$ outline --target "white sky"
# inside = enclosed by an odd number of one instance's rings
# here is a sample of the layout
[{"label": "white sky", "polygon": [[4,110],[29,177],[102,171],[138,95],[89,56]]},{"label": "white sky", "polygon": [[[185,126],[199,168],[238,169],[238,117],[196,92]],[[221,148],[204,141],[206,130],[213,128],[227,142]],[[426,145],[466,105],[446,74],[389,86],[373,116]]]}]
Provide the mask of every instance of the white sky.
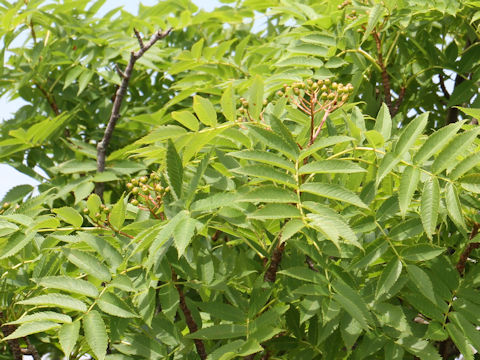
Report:
[{"label": "white sky", "polygon": [[[9,189],[17,185],[25,184],[38,185],[37,181],[19,172],[9,165],[4,164],[0,164],[0,202]],[[118,7],[118,6],[123,5],[124,9],[134,14],[137,13],[139,3],[141,3],[148,6],[156,4],[160,0],[107,0],[102,9],[108,11],[108,8]],[[25,103],[23,101],[18,99],[10,101],[3,96],[0,100],[0,127],[2,120],[11,118],[11,115]],[[210,11],[221,4],[216,0],[191,0],[198,6],[206,11]]]}]

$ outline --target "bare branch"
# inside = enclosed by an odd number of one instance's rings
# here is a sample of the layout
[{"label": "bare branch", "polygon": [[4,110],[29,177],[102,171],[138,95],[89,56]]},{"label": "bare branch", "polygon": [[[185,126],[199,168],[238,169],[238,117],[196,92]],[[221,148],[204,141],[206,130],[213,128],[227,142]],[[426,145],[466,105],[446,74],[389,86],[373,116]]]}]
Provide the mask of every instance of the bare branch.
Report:
[{"label": "bare branch", "polygon": [[126,75],[125,74],[120,68],[117,63],[116,65],[115,63],[115,69],[120,77],[123,79],[125,79]]},{"label": "bare branch", "polygon": [[142,38],[140,34],[136,28],[134,28],[134,32],[137,39],[139,43],[141,49],[145,48],[144,47],[144,44]]},{"label": "bare branch", "polygon": [[[122,82],[119,88],[117,89],[110,117],[105,130],[103,138],[97,145],[97,172],[103,172],[105,169],[106,152],[115,128],[117,122],[120,116],[120,111],[124,96],[125,96],[135,63],[142,55],[158,41],[169,35],[172,30],[171,28],[165,31],[157,31],[146,44],[142,44],[141,48],[137,51],[131,53],[129,62],[122,76]],[[104,183],[98,182],[95,188],[95,193],[102,198],[104,189]]]}]

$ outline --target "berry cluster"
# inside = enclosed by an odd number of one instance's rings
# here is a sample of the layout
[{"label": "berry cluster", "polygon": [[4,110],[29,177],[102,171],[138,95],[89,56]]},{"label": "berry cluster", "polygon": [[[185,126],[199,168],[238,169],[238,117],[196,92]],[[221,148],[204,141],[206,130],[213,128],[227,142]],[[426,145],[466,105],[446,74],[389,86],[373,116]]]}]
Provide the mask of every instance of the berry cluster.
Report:
[{"label": "berry cluster", "polygon": [[4,212],[10,208],[11,204],[9,202],[5,202],[5,204],[4,202],[0,208],[0,215],[4,213]]},{"label": "berry cluster", "polygon": [[319,80],[315,81],[308,79],[307,81],[294,83],[290,86],[284,83],[284,91],[278,91],[277,95],[286,97],[301,110],[307,114],[312,116],[324,109],[330,113],[344,104],[348,100],[349,96],[353,91],[353,85],[349,83],[345,85],[341,83],[331,82],[331,79]]},{"label": "berry cluster", "polygon": [[344,9],[346,6],[351,5],[351,1],[350,0],[346,0],[344,1],[336,7],[340,10]]},{"label": "berry cluster", "polygon": [[[350,13],[345,15],[346,19],[352,20],[356,20],[357,18],[357,12],[355,9],[351,9]],[[345,8],[350,5],[352,5],[352,3],[350,0],[346,0],[336,7],[340,10],[342,10]]]},{"label": "berry cluster", "polygon": [[161,211],[163,202],[162,200],[164,195],[170,191],[170,187],[163,187],[161,183],[161,178],[156,172],[152,172],[149,177],[145,176],[142,176],[137,179],[133,178],[126,186],[132,195],[130,202],[131,204],[140,208],[140,209],[149,211],[155,218],[162,218],[163,216]]},{"label": "berry cluster", "polygon": [[98,224],[106,222],[108,218],[108,214],[110,213],[111,208],[108,206],[104,204],[100,204],[99,208],[98,209],[99,211],[94,214],[91,214],[89,209],[84,207],[83,212],[84,214],[89,216],[94,223]]},{"label": "berry cluster", "polygon": [[[250,121],[253,121],[253,119],[248,111],[249,103],[246,99],[242,97],[240,100],[241,105],[237,112],[239,112],[241,116],[240,115],[237,119],[238,122]],[[260,120],[264,121],[263,120],[263,115],[264,109],[260,114]],[[265,99],[263,102],[263,106],[266,106],[269,102]]]},{"label": "berry cluster", "polygon": [[[330,113],[342,106],[348,99],[353,90],[353,85],[349,83],[345,85],[341,83],[333,82],[329,79],[322,79],[315,81],[310,78],[303,82],[296,82],[291,85],[283,84],[284,91],[278,91],[276,95],[288,98],[290,102],[310,117],[310,135],[309,146],[312,145],[316,138],[318,137],[325,122]],[[323,110],[323,117],[319,125],[315,125],[315,115]]]}]

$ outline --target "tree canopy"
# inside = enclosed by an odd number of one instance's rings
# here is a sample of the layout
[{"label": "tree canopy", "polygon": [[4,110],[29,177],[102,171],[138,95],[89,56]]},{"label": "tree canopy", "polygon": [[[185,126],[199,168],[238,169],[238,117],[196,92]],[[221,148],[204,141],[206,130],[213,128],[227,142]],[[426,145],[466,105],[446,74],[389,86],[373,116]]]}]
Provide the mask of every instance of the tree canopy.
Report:
[{"label": "tree canopy", "polygon": [[20,359],[24,356],[77,359],[86,354],[98,360],[145,359],[453,359],[462,353],[464,359],[473,360],[480,349],[479,230],[480,157],[478,84],[480,77],[480,2],[471,0],[357,0],[221,0],[222,5],[208,13],[187,0],[167,0],[150,7],[140,5],[137,17],[119,8],[98,15],[106,0],[0,1],[1,77],[0,95],[23,99],[27,103],[0,127],[0,161],[42,182],[37,189],[23,184],[8,191],[0,210],[0,319],[2,359]]}]

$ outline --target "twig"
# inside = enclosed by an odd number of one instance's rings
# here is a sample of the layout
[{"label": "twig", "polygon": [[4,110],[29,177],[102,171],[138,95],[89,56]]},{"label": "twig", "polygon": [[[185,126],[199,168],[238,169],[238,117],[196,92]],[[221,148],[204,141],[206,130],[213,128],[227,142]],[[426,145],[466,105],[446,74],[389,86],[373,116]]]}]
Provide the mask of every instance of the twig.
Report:
[{"label": "twig", "polygon": [[392,114],[391,90],[390,81],[383,59],[382,51],[381,46],[381,40],[377,32],[378,31],[373,31],[372,34],[374,38],[376,44],[378,56],[378,60],[377,62],[381,69],[381,73],[384,92],[385,102],[389,109]]},{"label": "twig", "polygon": [[47,101],[52,110],[56,116],[60,115],[60,112],[55,100],[52,94],[48,93],[38,82],[34,82],[34,83],[36,86],[41,92]]},{"label": "twig", "polygon": [[89,217],[92,222],[97,225],[97,227],[101,228],[108,231],[112,231],[117,234],[122,235],[131,239],[134,239],[135,237],[120,230],[113,227],[108,219],[107,220],[108,226],[104,224],[103,224],[99,221],[98,221],[91,217]]},{"label": "twig", "polygon": [[406,90],[406,86],[402,86],[400,91],[399,96],[395,104],[391,113],[391,115],[392,117],[396,115],[398,112],[400,106],[403,101],[405,94]]},{"label": "twig", "polygon": [[275,248],[272,255],[270,264],[264,276],[264,281],[269,282],[275,282],[279,264],[280,264],[285,246],[285,242],[282,242],[281,244],[276,247]]},{"label": "twig", "polygon": [[35,45],[37,42],[36,32],[35,32],[33,20],[30,20],[29,27],[31,31],[31,32],[32,37]]},{"label": "twig", "polygon": [[28,337],[24,337],[24,339],[27,344],[27,350],[29,351],[29,355],[33,357],[34,360],[41,360],[41,357],[38,352],[36,348],[30,341]]},{"label": "twig", "polygon": [[[446,123],[447,125],[458,121],[458,119],[459,109],[455,107],[451,107],[448,109]],[[456,75],[454,85],[453,92],[465,81],[471,79],[472,75],[471,73],[467,74],[464,75],[458,72]],[[472,44],[472,42],[467,38],[464,48],[464,50],[468,49]],[[479,42],[477,38],[474,42],[474,43]]]},{"label": "twig", "polygon": [[[179,305],[185,317],[186,322],[190,332],[190,334],[194,333],[198,330],[198,326],[193,318],[191,313],[186,304],[185,296],[181,287],[178,282],[177,274],[172,267],[172,280],[177,291],[179,295]],[[194,341],[198,354],[202,360],[206,360],[207,355],[203,341],[199,339],[194,339]]]},{"label": "twig", "polygon": [[[115,63],[115,69],[120,77],[123,79],[125,79],[126,75],[125,74],[120,68],[117,63],[116,65]],[[118,91],[118,87],[117,85],[117,89]]]},{"label": "twig", "polygon": [[325,112],[321,122],[317,129],[311,138],[310,143],[309,141],[309,146],[313,144],[319,135],[324,124],[330,113],[331,112],[327,109]]},{"label": "twig", "polygon": [[444,81],[443,74],[439,74],[439,83],[442,91],[446,99],[450,99],[450,94],[446,88]]},{"label": "twig", "polygon": [[[142,57],[144,53],[152,47],[157,41],[162,39],[169,35],[172,30],[171,28],[163,32],[158,30],[145,45],[141,39],[139,41],[141,46],[139,50],[131,53],[129,62],[124,72],[124,76],[120,86],[117,90],[111,114],[102,139],[97,145],[97,172],[103,172],[105,169],[105,165],[106,151],[110,142],[115,127],[120,115],[120,109],[127,90],[129,81],[132,75],[134,66],[137,60]],[[95,188],[95,193],[103,199],[104,183],[102,182],[97,182]],[[137,31],[135,31],[138,40]]]},{"label": "twig", "polygon": [[[465,268],[467,260],[472,251],[480,247],[480,242],[471,242],[473,243],[469,243],[465,249],[460,256],[460,257],[456,265],[456,268],[460,275],[462,276],[464,273]],[[470,235],[469,240],[471,240],[477,235],[480,228],[480,224],[479,223],[475,223],[473,227],[472,231]]]},{"label": "twig", "polygon": [[137,39],[139,43],[140,47],[140,49],[143,49],[145,46],[143,42],[143,40],[140,34],[136,28],[134,28],[134,32]]}]

